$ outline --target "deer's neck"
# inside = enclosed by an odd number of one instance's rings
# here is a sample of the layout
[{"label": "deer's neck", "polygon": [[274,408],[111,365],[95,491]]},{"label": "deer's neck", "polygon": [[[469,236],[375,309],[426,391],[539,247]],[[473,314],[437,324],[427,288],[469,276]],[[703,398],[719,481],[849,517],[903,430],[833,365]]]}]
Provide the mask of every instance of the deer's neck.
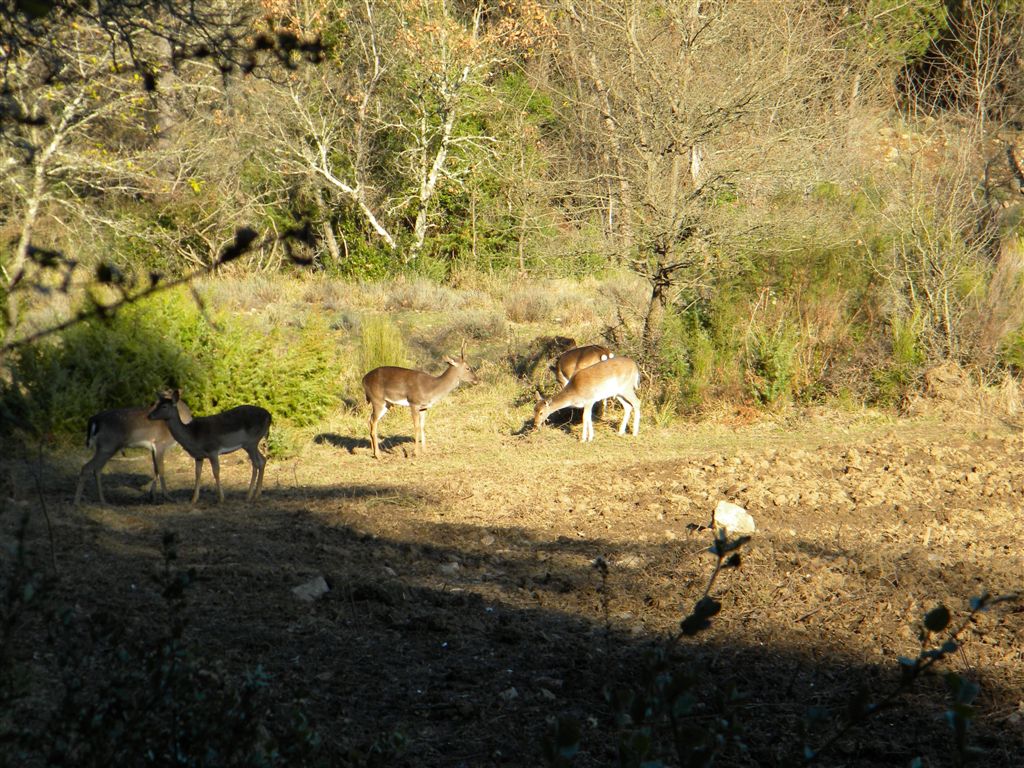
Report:
[{"label": "deer's neck", "polygon": [[557,394],[549,401],[552,412],[568,407],[581,407],[585,402],[583,398],[575,392],[568,390],[564,390]]},{"label": "deer's neck", "polygon": [[460,382],[456,368],[450,365],[440,376],[434,377],[434,394],[435,398],[443,397],[448,394],[458,386]]},{"label": "deer's neck", "polygon": [[197,437],[194,430],[199,426],[199,419],[193,419],[190,423],[186,424],[182,421],[179,413],[176,408],[170,417],[166,421],[167,427],[176,441],[191,454],[195,455],[193,449],[197,444]]}]

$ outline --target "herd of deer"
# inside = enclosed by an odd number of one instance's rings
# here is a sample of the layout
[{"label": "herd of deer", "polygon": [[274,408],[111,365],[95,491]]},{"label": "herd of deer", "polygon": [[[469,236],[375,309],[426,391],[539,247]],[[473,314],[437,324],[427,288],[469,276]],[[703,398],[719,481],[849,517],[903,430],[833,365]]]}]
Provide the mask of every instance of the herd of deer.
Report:
[{"label": "herd of deer", "polygon": [[[95,477],[100,503],[105,504],[101,478],[102,467],[117,453],[131,447],[145,447],[151,451],[154,474],[149,496],[154,497],[157,481],[166,497],[163,456],[176,441],[195,460],[195,481],[191,502],[198,501],[203,460],[210,461],[220,502],[225,498],[220,485],[219,456],[244,448],[250,459],[252,472],[246,499],[251,502],[260,495],[267,458],[259,451],[259,443],[268,436],[272,418],[265,408],[245,404],[211,416],[194,417],[180,396],[180,389],[159,393],[155,405],[104,411],[88,419],[87,446],[95,448],[94,456],[80,470],[74,502],[79,505],[85,480],[90,471]],[[639,385],[639,368],[630,358],[618,357],[604,346],[590,345],[573,348],[561,354],[552,366],[562,391],[547,400],[538,393],[533,422],[535,428],[541,426],[550,414],[567,407],[583,409],[582,441],[594,440],[592,408],[599,401],[616,398],[625,410],[618,432],[623,435],[632,414],[632,434],[639,434],[640,403],[634,391]],[[439,376],[401,367],[385,366],[372,369],[361,381],[370,410],[369,425],[372,455],[379,459],[378,425],[390,406],[409,406],[412,416],[415,448],[426,448],[425,413],[463,382],[476,384],[477,378],[465,359],[465,344],[458,359],[445,356],[448,368]]]}]

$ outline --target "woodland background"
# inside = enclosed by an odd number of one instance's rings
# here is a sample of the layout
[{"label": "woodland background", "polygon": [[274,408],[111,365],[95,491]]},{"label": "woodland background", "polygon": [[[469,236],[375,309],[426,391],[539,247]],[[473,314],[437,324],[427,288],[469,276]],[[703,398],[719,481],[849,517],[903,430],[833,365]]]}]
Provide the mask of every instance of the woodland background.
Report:
[{"label": "woodland background", "polygon": [[[945,360],[988,382],[1018,371],[1024,357],[1021,236],[1024,4],[1010,0],[969,3],[930,0],[670,2],[315,2],[213,3],[204,10],[170,1],[99,4],[24,2],[5,7],[0,186],[0,264],[3,270],[5,403],[28,422],[54,418],[49,405],[25,417],[25,391],[39,388],[38,356],[57,354],[35,335],[86,314],[96,316],[167,281],[208,273],[269,277],[302,274],[363,284],[391,280],[485,290],[504,304],[518,290],[520,301],[505,317],[553,316],[571,281],[602,280],[612,309],[590,331],[640,358],[665,409],[684,413],[719,399],[767,405],[827,400],[897,404],[920,387],[922,371]],[[100,389],[100,406],[129,396]]]},{"label": "woodland background", "polygon": [[[1024,764],[1020,588],[1024,339],[1024,6],[1022,0],[475,0],[213,0],[4,0],[0,23],[0,765],[679,766]],[[111,505],[70,505],[87,417],[105,408],[144,404],[166,385],[181,386],[196,415],[254,402],[273,412],[266,490],[259,505],[242,505],[234,481],[249,469],[225,462],[226,504],[184,504],[192,466],[176,451],[165,504],[149,504],[146,457],[116,457],[107,469]],[[531,430],[534,389],[553,390],[548,363],[570,340],[605,343],[641,364],[642,434],[618,439],[604,421],[593,444],[579,445],[571,421]],[[480,380],[431,411],[431,453],[409,462],[406,414],[388,417],[384,460],[370,460],[361,375],[380,364],[410,365],[433,372],[463,344]],[[720,499],[743,504],[759,522],[753,541],[713,541],[703,526]],[[328,590],[308,604],[292,588],[321,582]]]}]

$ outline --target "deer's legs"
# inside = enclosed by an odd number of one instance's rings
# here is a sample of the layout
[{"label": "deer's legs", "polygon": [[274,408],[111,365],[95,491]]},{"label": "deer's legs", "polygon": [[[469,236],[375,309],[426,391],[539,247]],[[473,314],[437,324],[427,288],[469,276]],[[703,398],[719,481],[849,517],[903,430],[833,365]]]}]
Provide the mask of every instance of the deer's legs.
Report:
[{"label": "deer's legs", "polygon": [[254,445],[251,449],[247,447],[246,450],[252,464],[252,472],[247,497],[247,501],[253,501],[260,495],[262,487],[264,471],[266,463],[266,459],[259,450],[258,445]]},{"label": "deer's legs", "polygon": [[200,480],[202,471],[203,459],[201,458],[195,460],[195,477],[193,494],[190,503],[195,504],[199,498]]},{"label": "deer's legs", "polygon": [[634,393],[618,395],[617,398],[624,408],[624,414],[622,423],[619,429],[619,434],[624,434],[631,412],[633,417],[632,429],[632,433],[635,437],[639,433],[640,417],[640,402]]},{"label": "deer's legs", "polygon": [[593,440],[593,403],[585,403],[583,409],[583,424],[581,436],[581,441],[585,442]]},{"label": "deer's legs", "polygon": [[93,474],[96,481],[99,499],[101,504],[106,504],[102,488],[101,475],[102,470],[106,464],[112,457],[116,451],[109,452],[100,450],[97,450],[93,457],[82,468],[79,475],[74,502],[75,507],[79,505],[85,480],[89,473]]},{"label": "deer's legs", "polygon": [[164,471],[164,455],[168,445],[158,445],[154,444],[152,450],[152,458],[154,470],[154,475],[150,490],[150,499],[154,500],[157,481],[160,480],[162,498],[166,498],[167,495]]},{"label": "deer's legs", "polygon": [[387,404],[383,403],[379,405],[375,403],[371,403],[371,413],[369,419],[370,435],[372,454],[374,458],[379,458],[379,421],[383,418],[387,411]]},{"label": "deer's legs", "polygon": [[414,454],[419,455],[420,445],[425,449],[425,435],[423,429],[423,420],[424,412],[418,405],[410,404],[410,409],[413,425],[414,449]]},{"label": "deer's legs", "polygon": [[220,476],[219,457],[215,454],[211,454],[209,458],[215,481],[216,488],[218,496],[218,503],[223,503],[224,497],[220,482]]},{"label": "deer's legs", "polygon": [[630,419],[630,415],[633,411],[633,407],[629,400],[622,395],[615,395],[615,399],[622,403],[623,411],[623,423],[618,426],[618,434],[626,434],[626,425],[629,424]]}]

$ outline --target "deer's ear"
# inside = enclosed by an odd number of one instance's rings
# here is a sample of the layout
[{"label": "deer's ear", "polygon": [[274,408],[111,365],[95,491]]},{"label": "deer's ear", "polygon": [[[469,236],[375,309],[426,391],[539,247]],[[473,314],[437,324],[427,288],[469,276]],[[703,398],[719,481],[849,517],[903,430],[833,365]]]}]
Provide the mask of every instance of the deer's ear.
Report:
[{"label": "deer's ear", "polygon": [[536,391],[535,389],[536,402],[544,402],[545,398],[538,388]]},{"label": "deer's ear", "polygon": [[452,366],[456,365],[456,363],[451,357],[446,355],[445,357],[444,355],[443,361]]}]

